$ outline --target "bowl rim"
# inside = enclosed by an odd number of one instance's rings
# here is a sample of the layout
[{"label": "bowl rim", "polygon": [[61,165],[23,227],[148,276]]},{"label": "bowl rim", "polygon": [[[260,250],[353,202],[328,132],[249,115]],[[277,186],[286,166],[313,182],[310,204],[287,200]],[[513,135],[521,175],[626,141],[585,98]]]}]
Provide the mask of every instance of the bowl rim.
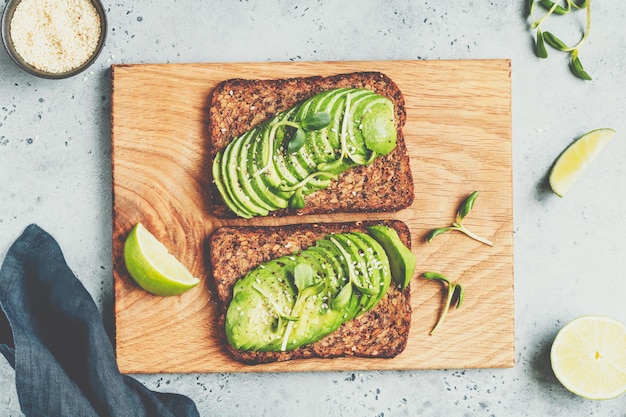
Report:
[{"label": "bowl rim", "polygon": [[10,25],[16,8],[22,0],[8,0],[2,14],[1,27],[1,34],[4,47],[8,54],[15,64],[28,73],[41,78],[52,79],[62,79],[71,77],[83,72],[94,63],[104,48],[107,35],[108,27],[106,13],[100,0],[89,0],[93,5],[100,18],[100,35],[95,50],[87,60],[79,66],[68,71],[62,72],[48,72],[39,69],[26,62],[15,49],[10,33]]}]

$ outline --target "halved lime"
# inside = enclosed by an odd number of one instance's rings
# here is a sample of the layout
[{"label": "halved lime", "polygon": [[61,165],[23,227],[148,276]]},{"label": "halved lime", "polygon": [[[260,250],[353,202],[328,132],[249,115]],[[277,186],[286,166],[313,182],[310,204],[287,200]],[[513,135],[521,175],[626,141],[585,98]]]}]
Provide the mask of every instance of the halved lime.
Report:
[{"label": "halved lime", "polygon": [[554,373],[558,380],[571,392],[587,399],[598,400],[615,398],[626,392],[626,328],[622,323],[610,318],[598,316],[584,316],[570,322],[561,329],[554,340],[551,350],[551,362]]},{"label": "halved lime", "polygon": [[124,258],[127,270],[140,287],[153,294],[163,296],[179,295],[199,284],[199,279],[192,276],[188,269],[177,260],[173,255],[168,252],[167,248],[150,233],[141,223],[137,223],[131,230],[125,242],[124,249]]},{"label": "halved lime", "polygon": [[549,178],[550,187],[558,196],[563,197],[580,177],[593,160],[597,157],[609,142],[615,133],[614,129],[606,128],[602,128],[588,132],[575,141],[565,149],[557,159],[551,170]]}]

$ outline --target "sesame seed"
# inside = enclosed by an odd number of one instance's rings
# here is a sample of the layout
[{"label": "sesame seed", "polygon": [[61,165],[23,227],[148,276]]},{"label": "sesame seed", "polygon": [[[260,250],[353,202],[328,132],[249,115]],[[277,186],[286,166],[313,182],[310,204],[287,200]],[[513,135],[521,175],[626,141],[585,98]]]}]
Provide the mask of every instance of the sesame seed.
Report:
[{"label": "sesame seed", "polygon": [[23,59],[31,65],[43,71],[53,73],[62,73],[77,68],[88,60],[96,50],[101,32],[100,16],[90,0],[21,0],[15,9],[10,25],[10,34],[17,52]]}]

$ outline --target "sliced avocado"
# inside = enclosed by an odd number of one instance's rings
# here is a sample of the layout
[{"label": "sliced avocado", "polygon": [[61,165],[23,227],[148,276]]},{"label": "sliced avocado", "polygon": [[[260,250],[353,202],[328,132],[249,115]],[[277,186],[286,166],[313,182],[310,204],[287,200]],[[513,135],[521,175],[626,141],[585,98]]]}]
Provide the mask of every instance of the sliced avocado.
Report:
[{"label": "sliced avocado", "polygon": [[348,139],[354,150],[360,150],[365,148],[365,147],[360,129],[360,120],[363,110],[372,100],[373,94],[370,90],[360,89],[350,93],[350,115],[347,126]]},{"label": "sliced avocado", "polygon": [[[276,172],[282,179],[281,185],[291,186],[299,182],[308,175],[308,170],[299,164],[294,166],[287,153],[283,150],[285,149],[283,142],[285,135],[284,127],[279,127],[276,131],[272,150],[271,151],[273,165]],[[281,118],[276,120],[277,123],[289,119],[289,114],[287,113]],[[265,136],[268,144],[269,144],[269,131]]]},{"label": "sliced avocado", "polygon": [[349,234],[337,234],[329,237],[330,242],[337,244],[340,250],[346,259],[348,267],[353,278],[354,294],[358,295],[359,300],[357,316],[366,312],[372,298],[376,298],[380,291],[378,286],[371,282],[371,277],[367,272],[366,266],[359,252],[359,248],[355,244]]},{"label": "sliced avocado", "polygon": [[376,225],[367,227],[369,234],[381,244],[388,256],[390,264],[392,276],[395,282],[403,289],[407,287],[413,275],[416,264],[416,257],[409,248],[403,244],[396,230],[384,225]]},{"label": "sliced avocado", "polygon": [[350,233],[348,236],[353,246],[357,248],[358,252],[358,256],[363,269],[364,284],[371,290],[371,294],[363,294],[367,296],[362,296],[362,312],[364,313],[370,310],[379,301],[382,296],[382,283],[384,286],[384,276],[381,274],[379,269],[373,268],[373,265],[377,263],[373,256],[373,251],[367,243],[361,239],[354,233]]},{"label": "sliced avocado", "polygon": [[[293,325],[287,346],[296,345],[300,346],[315,341],[337,329],[342,324],[341,315],[339,312],[331,310],[328,305],[328,296],[325,292],[308,297],[302,303],[300,308],[297,312],[298,320]],[[321,267],[325,262],[317,252],[307,249],[300,254],[299,258],[299,262],[303,261],[314,267],[318,273],[318,277],[326,282],[328,270]]]},{"label": "sliced avocado", "polygon": [[325,273],[326,285],[326,292],[324,295],[328,299],[324,301],[332,301],[332,297],[336,294],[343,285],[343,276],[341,266],[335,258],[333,254],[328,251],[329,250],[315,245],[307,248],[307,252],[313,252],[318,258],[322,268]]},{"label": "sliced avocado", "polygon": [[271,206],[274,210],[287,207],[288,203],[288,199],[276,192],[269,179],[269,169],[267,173],[257,174],[260,168],[257,168],[258,153],[259,143],[262,139],[258,129],[243,146],[246,150],[245,165],[243,159],[241,164],[247,167],[248,180],[255,193],[266,203]]},{"label": "sliced avocado", "polygon": [[[338,289],[340,290],[346,286],[351,286],[350,275],[353,268],[352,264],[346,261],[346,258],[337,245],[339,245],[328,238],[336,235],[329,235],[327,238],[316,241],[315,246],[321,247],[328,251],[329,255],[339,267],[338,274]],[[353,319],[358,315],[361,309],[361,299],[360,294],[353,290],[351,293],[350,299],[346,304],[344,308],[340,310],[343,314],[342,318],[344,321]]]},{"label": "sliced avocado", "polygon": [[222,151],[217,153],[214,159],[213,166],[213,179],[224,202],[229,208],[232,211],[240,217],[248,218],[253,217],[253,214],[238,204],[232,196],[228,182],[225,178],[224,173],[224,155],[229,149],[229,145]]},{"label": "sliced avocado", "polygon": [[278,208],[265,199],[265,191],[258,187],[254,173],[249,171],[249,166],[248,161],[249,153],[254,138],[258,132],[258,129],[254,129],[242,135],[239,139],[240,144],[237,150],[237,154],[232,156],[236,161],[237,165],[236,172],[237,176],[237,180],[246,196],[249,203],[252,206],[268,212]]},{"label": "sliced avocado", "polygon": [[[386,291],[391,280],[386,251],[374,238],[364,233],[355,233],[332,234],[316,241],[314,245],[292,255],[280,257],[260,265],[249,272],[234,285],[232,299],[226,314],[226,335],[230,344],[239,350],[273,351],[291,350],[300,346],[314,342],[337,329],[341,324],[374,307]],[[331,305],[340,292],[346,288],[352,290],[353,284],[349,277],[349,273],[360,288],[368,288],[368,291],[351,290],[341,308],[335,308]],[[313,275],[306,278],[297,278],[294,272],[301,264],[308,264]]]},{"label": "sliced avocado", "polygon": [[289,279],[290,261],[284,258],[278,258],[263,265],[263,267],[254,269],[243,278],[236,283],[233,289],[233,296],[226,315],[225,325],[227,340],[233,347],[243,350],[256,350],[260,351],[279,350],[282,342],[282,335],[287,324],[284,320],[278,320],[278,313],[286,315],[290,312],[295,291]]},{"label": "sliced avocado", "polygon": [[326,128],[310,132],[310,146],[311,150],[314,154],[314,159],[317,164],[335,159],[335,150],[329,142],[328,137],[334,128],[333,110],[332,105],[341,97],[340,92],[347,89],[336,89],[334,90],[329,90],[323,97],[323,99],[318,101],[316,107],[312,109],[312,112],[317,113],[323,112],[331,115],[331,122]]},{"label": "sliced avocado", "polygon": [[384,103],[389,101],[386,97],[380,96],[368,90],[362,90],[361,94],[354,98],[353,111],[351,122],[349,126],[350,138],[354,151],[353,153],[362,157],[365,161],[369,161],[373,151],[366,146],[363,130],[363,123],[362,121],[363,115],[370,111],[371,108],[378,103]]},{"label": "sliced avocado", "polygon": [[[283,159],[285,165],[291,174],[296,178],[298,183],[310,174],[310,169],[307,162],[303,158],[299,152],[292,153],[285,151],[281,151],[277,156]],[[292,136],[285,130],[294,128],[283,128],[278,129],[276,134],[277,140],[280,144],[280,149],[286,149],[287,144],[284,142]]]},{"label": "sliced avocado", "polygon": [[[216,185],[226,204],[233,212],[242,217],[263,216],[274,210],[287,207],[295,192],[305,195],[328,187],[334,179],[330,179],[354,166],[370,163],[378,155],[388,154],[396,145],[396,135],[393,104],[390,100],[367,89],[340,88],[322,92],[287,110],[276,114],[272,118],[232,141],[215,160],[221,161],[213,166]],[[291,140],[296,130],[294,124],[318,113],[329,113],[331,124],[316,130],[303,130],[305,137],[304,144],[296,151],[289,151],[287,141]],[[297,206],[303,203],[300,195]],[[317,175],[320,171],[329,175]]]},{"label": "sliced avocado", "polygon": [[382,155],[388,154],[395,148],[397,139],[397,133],[394,122],[394,108],[390,101],[389,103],[379,103],[371,107],[361,118],[361,128],[365,142],[365,146],[372,151]]},{"label": "sliced avocado", "polygon": [[[284,165],[280,165],[281,160],[275,150],[281,145],[275,142],[272,149],[269,149],[270,145],[269,134],[269,129],[264,129],[259,136],[255,147],[256,159],[255,165],[257,173],[262,171],[263,181],[268,185],[271,191],[279,196],[288,200],[291,194],[289,193],[280,191],[280,187],[284,185],[292,185],[296,183],[298,179],[291,175]],[[269,166],[265,167],[270,155],[272,156],[269,160]],[[283,117],[287,117],[286,113]]]},{"label": "sliced avocado", "polygon": [[354,110],[353,118],[349,127],[351,131],[350,139],[352,144],[354,157],[352,158],[358,165],[365,165],[370,163],[374,160],[375,152],[366,146],[363,129],[362,116],[366,109],[370,107],[372,103],[384,98],[374,95],[371,91],[367,91],[368,94],[358,97]]},{"label": "sliced avocado", "polygon": [[293,120],[298,121],[304,120],[307,116],[311,114],[316,112],[319,102],[323,101],[332,90],[327,90],[319,93],[315,95],[309,99],[304,101],[298,108],[293,116]]},{"label": "sliced avocado", "polygon": [[345,94],[349,89],[342,89],[340,90],[335,90],[335,92],[332,96],[332,100],[328,103],[326,109],[331,115],[331,123],[328,129],[328,135],[326,138],[328,142],[326,145],[332,149],[335,155],[339,156],[340,148],[340,143],[341,123],[343,119],[343,113],[345,109]]},{"label": "sliced avocado", "polygon": [[375,297],[371,297],[370,301],[365,307],[366,312],[373,308],[387,291],[390,285],[392,278],[389,261],[386,253],[381,245],[372,237],[366,233],[358,232],[353,232],[352,235],[362,249],[363,253],[363,257],[367,260],[367,273],[372,277],[371,282],[379,287],[380,291]]},{"label": "sliced avocado", "polygon": [[251,132],[248,132],[230,143],[224,154],[224,160],[222,161],[223,169],[223,176],[225,184],[231,193],[233,200],[246,210],[256,216],[263,216],[268,215],[269,211],[255,202],[247,181],[240,181],[240,172],[243,168],[240,162],[243,139]]},{"label": "sliced avocado", "polygon": [[225,189],[221,175],[221,164],[222,152],[219,152],[215,155],[212,166],[212,171],[213,181],[217,188],[219,193],[227,207],[237,214],[241,215],[233,209],[234,205],[231,201],[227,201],[229,196]]},{"label": "sliced avocado", "polygon": [[255,291],[241,291],[232,298],[231,305],[235,306],[227,311],[225,320],[226,336],[229,344],[237,349],[248,350],[252,349],[261,350],[265,346],[271,346],[275,337],[280,335],[274,334],[265,323],[274,320],[270,313],[271,308],[267,306],[269,303],[261,294]]},{"label": "sliced avocado", "polygon": [[337,260],[334,253],[325,248],[315,245],[307,249],[318,254],[319,257],[323,260],[323,264],[327,273],[328,284],[325,292],[322,297],[322,301],[325,303],[324,310],[326,329],[329,333],[337,328],[347,320],[347,311],[349,306],[343,309],[336,309],[332,307],[332,303],[339,292],[346,283],[341,264]]}]

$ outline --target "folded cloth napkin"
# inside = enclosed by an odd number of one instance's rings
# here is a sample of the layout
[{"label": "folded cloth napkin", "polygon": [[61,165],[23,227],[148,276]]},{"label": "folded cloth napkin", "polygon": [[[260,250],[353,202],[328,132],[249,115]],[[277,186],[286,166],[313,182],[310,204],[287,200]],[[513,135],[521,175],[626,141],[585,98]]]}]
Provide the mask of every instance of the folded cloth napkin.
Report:
[{"label": "folded cloth napkin", "polygon": [[22,411],[27,417],[110,416],[149,417],[199,416],[195,403],[186,396],[170,393],[160,393],[152,391],[130,376],[120,374],[111,341],[106,333],[98,309],[87,291],[67,266],[62,253],[54,238],[36,225],[30,225],[10,248],[0,270],[0,351],[15,369],[17,394]]}]

